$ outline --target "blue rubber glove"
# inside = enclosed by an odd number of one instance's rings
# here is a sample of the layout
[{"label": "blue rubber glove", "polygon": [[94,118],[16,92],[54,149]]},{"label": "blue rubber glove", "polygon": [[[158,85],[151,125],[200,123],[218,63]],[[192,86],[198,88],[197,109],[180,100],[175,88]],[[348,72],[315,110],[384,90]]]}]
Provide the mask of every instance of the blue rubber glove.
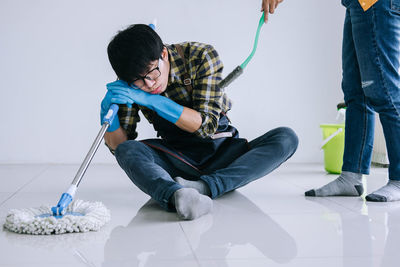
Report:
[{"label": "blue rubber glove", "polygon": [[[105,123],[104,122],[104,118],[106,115],[111,105],[112,104],[117,102],[113,102],[112,100],[114,96],[112,92],[108,91],[103,99],[101,103],[101,109],[100,116],[101,124]],[[115,115],[114,119],[112,120],[111,124],[107,130],[107,132],[112,132],[116,130],[120,127],[120,123],[119,120],[118,115]]]},{"label": "blue rubber glove", "polygon": [[152,94],[146,92],[140,89],[134,85],[130,86],[125,82],[121,80],[117,80],[117,81],[107,84],[107,90],[113,94],[114,96],[112,100],[114,103],[125,104],[129,107],[132,107],[132,104],[135,103],[139,105],[145,106],[152,109],[151,104],[151,98]]},{"label": "blue rubber glove", "polygon": [[112,103],[125,104],[129,107],[134,103],[139,105],[144,106],[155,111],[158,115],[171,122],[175,124],[178,120],[183,111],[184,107],[180,105],[168,98],[160,95],[155,94],[151,94],[144,91],[135,86],[130,86],[125,82],[121,80],[117,80],[117,81],[107,84],[107,88],[114,96],[112,99]]}]

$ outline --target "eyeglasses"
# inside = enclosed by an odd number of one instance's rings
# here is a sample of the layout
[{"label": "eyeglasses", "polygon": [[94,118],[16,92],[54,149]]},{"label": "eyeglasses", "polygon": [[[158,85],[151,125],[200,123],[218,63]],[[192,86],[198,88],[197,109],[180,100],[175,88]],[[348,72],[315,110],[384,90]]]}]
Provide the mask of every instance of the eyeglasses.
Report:
[{"label": "eyeglasses", "polygon": [[153,81],[159,77],[160,77],[161,73],[159,68],[160,66],[160,62],[162,61],[161,57],[158,61],[158,66],[155,68],[151,70],[144,76],[139,76],[138,78],[134,79],[132,83],[136,86],[140,88],[144,87],[146,83],[145,80],[145,79],[149,81]]}]

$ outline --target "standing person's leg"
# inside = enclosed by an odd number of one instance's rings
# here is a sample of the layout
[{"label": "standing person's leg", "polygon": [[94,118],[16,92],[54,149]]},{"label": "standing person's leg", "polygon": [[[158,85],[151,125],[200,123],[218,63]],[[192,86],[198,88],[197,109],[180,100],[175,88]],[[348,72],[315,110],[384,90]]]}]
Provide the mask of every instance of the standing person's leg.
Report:
[{"label": "standing person's leg", "polygon": [[[356,191],[362,192],[361,179],[360,174],[369,174],[373,143],[374,115],[371,108],[379,113],[384,131],[390,163],[389,174],[390,181],[385,187],[367,196],[367,200],[374,201],[391,201],[400,199],[400,138],[400,101],[399,90],[400,30],[399,5],[395,4],[400,0],[381,0],[364,13],[357,0],[343,0],[347,8],[343,52],[343,90],[347,106],[346,119],[346,134],[344,158],[341,177],[324,187],[306,192],[306,195],[326,196],[331,195],[357,195]],[[349,83],[351,76],[346,74],[351,67],[352,57],[358,65],[359,73],[353,73],[354,77],[361,77],[357,84]],[[345,44],[351,33],[354,46],[355,56],[346,57],[346,48]],[[359,175],[354,179],[341,179],[342,175],[349,172],[354,176]],[[361,86],[364,97],[363,101],[358,93]]]},{"label": "standing person's leg", "polygon": [[189,187],[197,189],[200,193],[210,195],[213,199],[227,192],[231,191],[266,175],[271,172],[292,156],[296,150],[298,145],[298,137],[291,128],[281,127],[272,130],[250,142],[249,141],[250,150],[238,158],[225,168],[217,170],[209,174],[200,176],[200,180],[196,181],[191,181],[180,178],[176,180],[185,187]]},{"label": "standing person's leg", "polygon": [[164,155],[142,143],[134,140],[130,140],[123,143],[118,146],[115,152],[116,159],[121,167],[136,186],[154,199],[166,210],[176,210],[179,216],[184,219],[194,219],[211,211],[212,207],[212,202],[210,198],[200,194],[195,190],[191,190],[184,188],[171,178],[182,174],[181,172],[172,165]]},{"label": "standing person's leg", "polygon": [[356,40],[365,31],[371,26],[369,20],[359,4],[357,0],[343,0],[342,4],[347,8],[346,11],[343,34],[342,59],[342,68],[343,72],[342,83],[342,88],[347,107],[346,114],[345,137],[345,146],[343,160],[342,173],[337,179],[320,188],[307,191],[305,196],[359,196],[363,193],[362,178],[362,174],[368,174],[371,159],[373,142],[374,114],[368,103],[362,87],[360,66],[359,61],[360,57]]},{"label": "standing person's leg", "polygon": [[383,129],[386,142],[389,161],[389,180],[388,184],[376,191],[370,194],[365,198],[369,201],[376,201],[383,202],[400,200],[400,0],[380,0],[370,9],[374,19],[374,27],[376,30],[376,35],[374,39],[374,48],[371,53],[371,57],[375,64],[373,71],[377,73],[378,77],[371,75],[367,65],[365,69],[366,74],[363,82],[368,85],[363,88],[368,92],[370,101],[374,108],[379,114]]}]

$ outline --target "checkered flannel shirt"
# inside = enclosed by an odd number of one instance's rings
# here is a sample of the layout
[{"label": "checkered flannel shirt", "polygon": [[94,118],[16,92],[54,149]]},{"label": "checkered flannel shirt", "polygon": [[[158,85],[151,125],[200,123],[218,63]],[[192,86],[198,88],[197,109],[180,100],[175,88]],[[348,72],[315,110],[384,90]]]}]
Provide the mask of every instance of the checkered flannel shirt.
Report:
[{"label": "checkered flannel shirt", "polygon": [[[221,112],[225,113],[230,109],[232,105],[231,101],[222,90],[217,85],[221,80],[223,65],[216,50],[210,45],[194,42],[185,42],[180,44],[185,55],[187,73],[191,76],[193,91],[189,93],[183,83],[185,70],[184,63],[177,51],[175,45],[166,45],[169,55],[170,69],[168,85],[166,90],[161,95],[165,96],[179,104],[188,107],[192,104],[191,108],[199,112],[202,118],[202,123],[200,127],[194,134],[205,139],[216,132],[218,126],[218,122]],[[140,120],[139,109],[150,123],[152,122],[153,111],[145,107],[134,104],[131,109],[122,104],[118,114],[121,126],[126,132],[129,140],[136,139],[138,134],[136,130],[136,125]]]}]

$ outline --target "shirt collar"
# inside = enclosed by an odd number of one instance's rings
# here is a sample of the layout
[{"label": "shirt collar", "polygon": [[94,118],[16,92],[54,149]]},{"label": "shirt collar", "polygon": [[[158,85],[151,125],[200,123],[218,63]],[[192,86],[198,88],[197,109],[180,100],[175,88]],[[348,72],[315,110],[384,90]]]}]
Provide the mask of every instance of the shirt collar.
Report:
[{"label": "shirt collar", "polygon": [[180,77],[184,74],[185,70],[184,68],[183,61],[181,58],[173,45],[169,45],[165,47],[167,47],[169,55],[170,70],[168,86],[172,83],[178,82],[182,80]]}]

